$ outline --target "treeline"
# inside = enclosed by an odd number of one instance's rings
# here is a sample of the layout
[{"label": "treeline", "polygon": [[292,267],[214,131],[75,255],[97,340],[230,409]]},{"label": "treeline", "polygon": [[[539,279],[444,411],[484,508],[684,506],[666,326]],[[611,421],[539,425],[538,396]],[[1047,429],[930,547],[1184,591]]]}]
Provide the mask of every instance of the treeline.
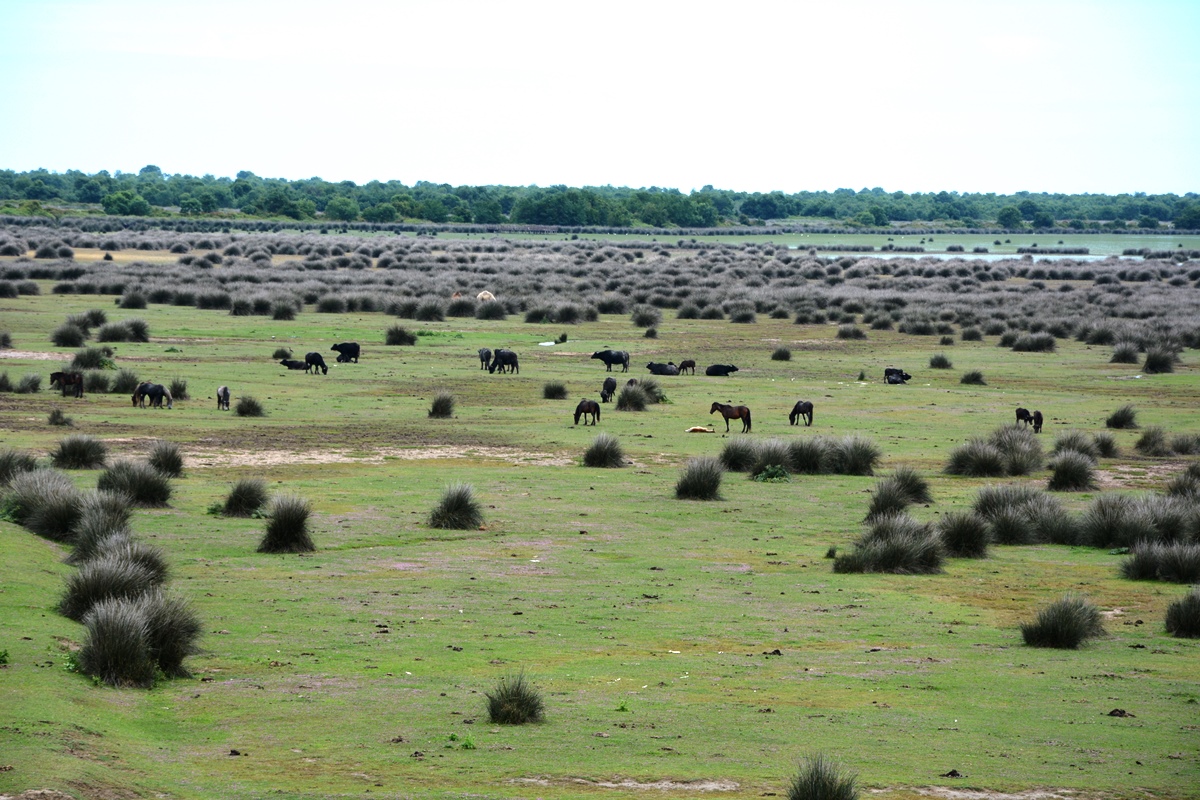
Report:
[{"label": "treeline", "polygon": [[411,187],[397,181],[366,183],[262,178],[248,171],[239,172],[235,178],[168,174],[151,164],[134,173],[99,173],[0,170],[0,202],[19,205],[18,212],[36,215],[65,204],[91,206],[109,215],[144,216],[176,213],[188,216],[238,213],[258,217],[390,223],[406,219],[436,223],[511,224],[565,226],[709,228],[729,224],[753,225],[772,220],[834,220],[844,224],[880,227],[894,222],[945,221],[966,227],[1095,228],[1105,223],[1125,228],[1131,222],[1148,229],[1170,222],[1178,229],[1200,229],[1200,194],[1075,195],[1020,192],[1012,195],[946,192],[928,193],[885,192],[882,188],[791,193],[749,193],[705,187],[689,194],[664,188],[463,186],[418,182]]}]

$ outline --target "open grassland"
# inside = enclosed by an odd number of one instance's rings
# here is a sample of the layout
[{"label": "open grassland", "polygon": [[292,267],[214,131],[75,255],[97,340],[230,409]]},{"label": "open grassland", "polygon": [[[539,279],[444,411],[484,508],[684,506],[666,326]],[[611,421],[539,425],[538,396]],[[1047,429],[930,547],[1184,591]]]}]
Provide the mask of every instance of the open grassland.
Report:
[{"label": "open grassland", "polygon": [[[190,600],[203,624],[202,652],[186,662],[194,677],[160,681],[152,690],[111,689],[65,669],[84,629],[54,611],[67,575],[69,548],[0,521],[0,653],[0,791],[53,787],[84,797],[754,797],[784,792],[800,758],[819,750],[858,772],[865,787],[886,799],[965,790],[1017,793],[1053,788],[1075,798],[1194,797],[1200,781],[1200,646],[1164,633],[1164,613],[1187,587],[1123,579],[1108,549],[1048,545],[992,546],[988,559],[950,559],[936,575],[833,574],[826,550],[848,551],[860,534],[876,476],[792,475],[790,482],[762,483],[728,472],[718,502],[676,501],[673,487],[689,457],[717,454],[741,429],[707,413],[712,401],[750,406],[754,439],[864,435],[882,450],[878,476],[907,465],[928,479],[934,501],[911,512],[924,523],[969,508],[979,488],[1000,482],[1046,487],[1047,468],[1019,478],[979,479],[942,474],[951,449],[1012,422],[1017,405],[1044,412],[1043,449],[1067,429],[1100,434],[1114,409],[1133,403],[1141,426],[1197,434],[1196,350],[1183,348],[1173,374],[1144,374],[1139,365],[1110,363],[1111,346],[1060,337],[1054,352],[1014,352],[995,335],[939,346],[937,337],[863,327],[866,339],[837,338],[839,317],[804,325],[760,311],[754,324],[664,315],[651,340],[623,312],[569,325],[457,318],[416,322],[375,311],[315,313],[311,301],[290,321],[159,303],[123,310],[105,296],[53,292],[58,280],[36,280],[40,293],[0,298],[0,329],[11,333],[13,349],[0,351],[0,372],[43,375],[40,393],[0,395],[4,445],[45,456],[67,433],[46,421],[54,406],[119,456],[143,457],[159,438],[179,443],[187,462],[167,507],[136,510],[131,528],[169,557],[173,589]],[[44,384],[76,348],[52,346],[50,336],[66,317],[101,307],[111,323],[137,316],[149,325],[150,342],[113,344],[115,365],[160,383],[186,379],[190,396],[170,410],[133,408],[124,393],[62,398]],[[264,478],[270,491],[309,499],[315,553],[257,554],[265,521],[208,514],[239,478]],[[570,424],[579,398],[597,399],[606,371],[590,353],[609,348],[631,351],[630,377],[647,378],[645,363],[696,359],[698,375],[659,377],[667,402],[629,413],[605,403],[596,429]],[[1188,456],[1143,457],[1133,449],[1142,429],[1111,430],[1122,455],[1099,460],[1097,490],[1057,495],[1075,512],[1101,494],[1158,492],[1189,463]],[[1024,647],[1018,625],[1069,591],[1086,596],[1104,612],[1107,634],[1075,651]],[[518,727],[489,724],[484,693],[520,671],[544,693],[545,722]],[[446,485],[471,484],[485,523],[466,531],[432,529],[427,518]],[[629,463],[622,469],[586,469],[579,461],[598,430],[617,436]],[[285,371],[271,357],[278,346],[326,356],[328,376]],[[215,409],[218,385],[261,401],[267,416],[249,419]],[[512,348],[522,359],[519,376],[480,371],[477,348]],[[815,403],[814,427],[789,427],[786,415],[800,398]],[[360,364],[336,364],[329,346],[349,340],[363,345]],[[415,346],[383,346],[385,329],[398,321],[418,336]],[[452,419],[427,416],[439,390],[455,396]],[[172,280],[188,273],[163,252],[147,252]],[[887,365],[913,373],[908,386],[883,385]],[[542,399],[549,380],[566,383],[567,400]],[[740,367],[729,379],[702,375],[714,362]],[[97,471],[70,471],[77,486],[95,487]],[[348,273],[330,268],[312,278],[334,285]],[[649,277],[672,259],[627,267]],[[967,370],[982,371],[986,385],[960,384]],[[946,353],[954,367],[929,369],[933,354]],[[1122,302],[1165,286],[1148,280]],[[1073,286],[1079,296],[1092,279],[1049,283]],[[715,422],[716,434],[683,432]],[[913,300],[906,312],[937,313]]]}]

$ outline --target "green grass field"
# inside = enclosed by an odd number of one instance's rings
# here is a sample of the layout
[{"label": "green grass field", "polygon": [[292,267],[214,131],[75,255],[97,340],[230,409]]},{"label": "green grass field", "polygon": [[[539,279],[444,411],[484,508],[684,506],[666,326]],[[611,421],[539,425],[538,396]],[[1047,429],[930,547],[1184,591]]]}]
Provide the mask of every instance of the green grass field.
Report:
[{"label": "green grass field", "polygon": [[[166,552],[174,569],[172,589],[190,600],[204,623],[203,652],[187,662],[195,677],[163,681],[150,691],[106,688],[64,668],[84,629],[53,611],[68,573],[65,548],[1,521],[0,622],[0,793],[52,787],[82,797],[756,797],[783,793],[801,757],[820,751],[856,771],[872,797],[903,798],[965,790],[994,794],[1059,790],[1077,798],[1196,798],[1200,776],[1200,644],[1164,633],[1164,611],[1187,587],[1119,578],[1119,557],[1100,550],[1054,546],[994,547],[988,560],[951,560],[939,576],[836,575],[824,554],[857,538],[876,477],[803,476],[774,485],[727,473],[718,503],[677,501],[672,488],[688,457],[717,454],[726,440],[713,400],[751,406],[754,439],[861,434],[883,450],[882,474],[908,464],[930,479],[935,502],[914,512],[924,522],[967,507],[983,481],[940,473],[953,446],[1011,422],[1018,404],[1046,414],[1045,451],[1063,430],[1099,432],[1115,407],[1132,402],[1141,424],[1194,433],[1200,385],[1189,350],[1173,375],[1141,375],[1138,365],[1108,364],[1111,349],[1063,340],[1055,353],[1017,353],[995,346],[995,336],[942,348],[936,338],[873,331],[861,342],[835,339],[836,325],[803,326],[761,316],[755,325],[667,318],[650,341],[622,315],[574,326],[460,320],[399,323],[420,334],[416,347],[384,347],[387,315],[301,313],[292,323],[163,305],[123,312],[109,298],[52,294],[44,281],[41,296],[0,299],[0,328],[13,334],[0,371],[44,376],[38,395],[0,394],[4,445],[46,454],[66,433],[46,422],[56,405],[119,455],[142,456],[157,438],[179,442],[189,460],[169,507],[135,512],[134,532]],[[48,336],[67,315],[98,307],[114,322],[136,315],[150,324],[150,343],[116,345],[116,363],[158,383],[186,378],[190,396],[170,411],[132,408],[127,395],[61,398],[45,386],[61,355]],[[273,492],[300,494],[314,504],[316,553],[273,557],[254,552],[265,523],[205,513],[241,477],[264,477]],[[610,347],[632,352],[629,377],[646,378],[646,362],[695,358],[699,375],[660,378],[669,402],[632,414],[605,404],[597,429],[571,425],[576,401],[599,396],[605,368],[589,354]],[[1106,612],[1107,636],[1074,652],[1026,648],[1017,625],[1069,590],[1084,594]],[[1116,431],[1124,457],[1101,462],[1102,492],[1159,490],[1187,461],[1136,456],[1137,431]],[[545,694],[546,722],[519,727],[489,725],[484,696],[502,676],[522,672]],[[472,531],[432,530],[425,521],[446,484],[469,482],[484,505],[485,525]],[[598,430],[617,435],[631,464],[616,470],[584,469],[578,461]],[[328,377],[285,371],[270,359],[278,346],[324,353]],[[215,410],[214,391],[221,384],[262,401],[268,416],[251,420]],[[504,346],[521,354],[519,376],[480,372],[476,349]],[[457,398],[454,419],[428,419],[429,402],[440,389]],[[786,415],[799,398],[815,403],[814,427],[789,427]],[[360,364],[334,364],[330,344],[360,341]],[[885,366],[902,366],[916,377],[905,387],[881,383]],[[741,370],[725,380],[701,374],[708,363],[735,363]],[[541,399],[549,379],[567,383],[568,400]],[[982,370],[987,386],[960,386],[962,372]],[[939,351],[953,360],[952,370],[927,367]],[[1096,492],[1062,496],[1075,510]],[[95,486],[95,471],[76,471],[79,486]],[[779,345],[792,349],[791,362],[769,359]],[[1045,487],[1044,471],[1016,481]],[[716,434],[684,433],[715,421]]]}]

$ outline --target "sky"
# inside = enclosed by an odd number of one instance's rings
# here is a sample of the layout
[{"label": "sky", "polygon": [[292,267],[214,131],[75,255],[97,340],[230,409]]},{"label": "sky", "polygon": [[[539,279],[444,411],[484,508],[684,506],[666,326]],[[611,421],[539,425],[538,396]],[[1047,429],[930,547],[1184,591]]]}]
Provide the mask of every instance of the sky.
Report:
[{"label": "sky", "polygon": [[439,0],[0,0],[0,168],[132,172],[152,163],[166,172],[233,177],[240,170],[286,179],[430,181],[455,185],[622,186],[786,192],[874,188],[910,192],[1186,193],[1200,191],[1200,7],[1198,0],[795,0],[791,2]]}]

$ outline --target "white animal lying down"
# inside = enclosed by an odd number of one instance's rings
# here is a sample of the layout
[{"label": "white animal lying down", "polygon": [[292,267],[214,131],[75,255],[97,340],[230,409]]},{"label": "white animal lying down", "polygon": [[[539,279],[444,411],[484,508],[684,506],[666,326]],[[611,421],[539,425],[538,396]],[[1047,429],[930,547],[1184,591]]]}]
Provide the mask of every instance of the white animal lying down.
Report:
[{"label": "white animal lying down", "polygon": [[698,426],[694,426],[686,430],[686,432],[693,433],[712,433],[715,431],[711,426],[707,427]]}]

